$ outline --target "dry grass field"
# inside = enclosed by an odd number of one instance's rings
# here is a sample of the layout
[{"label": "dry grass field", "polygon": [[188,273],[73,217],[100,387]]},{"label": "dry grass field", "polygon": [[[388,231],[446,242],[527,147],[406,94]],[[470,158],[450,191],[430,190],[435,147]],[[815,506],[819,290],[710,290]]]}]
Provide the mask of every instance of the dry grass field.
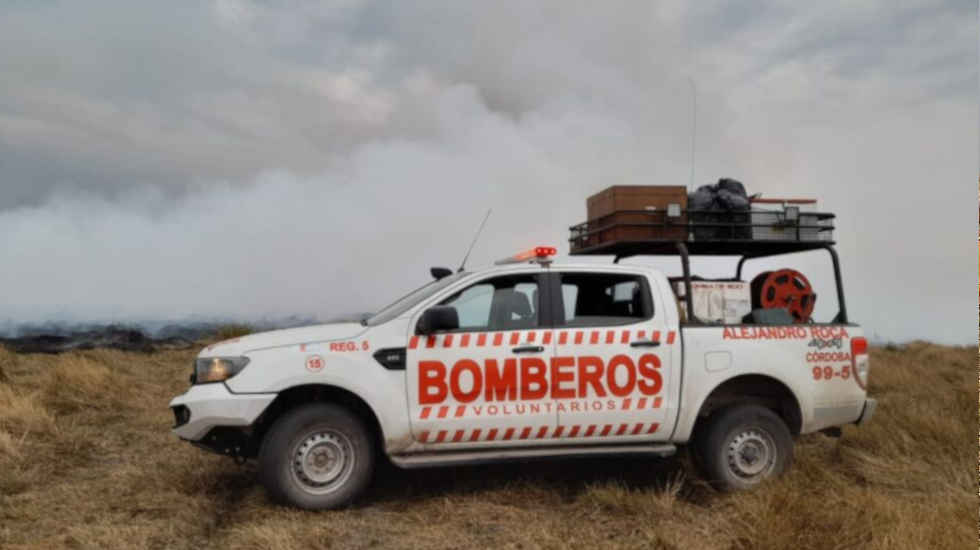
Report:
[{"label": "dry grass field", "polygon": [[735,495],[718,494],[689,474],[684,456],[670,460],[612,459],[546,462],[405,472],[383,464],[367,496],[355,508],[335,512],[310,513],[274,506],[255,482],[254,470],[179,442],[170,433],[169,398],[185,389],[193,350],[145,354],[100,350],[55,355],[15,355],[0,348],[0,548],[509,548],[645,548],[682,549],[895,548],[904,549],[976,547],[977,542],[976,413],[976,350],[917,343],[872,350],[871,393],[880,400],[878,412],[870,426],[845,428],[842,440],[815,435],[801,437],[796,446],[796,463],[788,475],[754,491]]}]

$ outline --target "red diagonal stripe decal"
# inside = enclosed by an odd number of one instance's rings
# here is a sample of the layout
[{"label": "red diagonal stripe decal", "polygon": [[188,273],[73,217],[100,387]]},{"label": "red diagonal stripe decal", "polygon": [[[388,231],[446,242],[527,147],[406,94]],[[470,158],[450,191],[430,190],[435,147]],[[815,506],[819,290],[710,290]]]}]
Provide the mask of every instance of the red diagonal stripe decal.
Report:
[{"label": "red diagonal stripe decal", "polygon": [[515,428],[508,428],[505,432],[502,439],[505,440],[510,440],[515,432]]},{"label": "red diagonal stripe decal", "polygon": [[648,435],[649,434],[656,432],[659,426],[659,424],[657,423],[653,423],[647,431]]},{"label": "red diagonal stripe decal", "polygon": [[628,330],[623,330],[621,336],[620,342],[621,344],[625,344],[629,343],[629,339],[630,331]]},{"label": "red diagonal stripe decal", "polygon": [[625,410],[629,410],[631,402],[631,398],[627,398],[623,400],[621,409]]},{"label": "red diagonal stripe decal", "polygon": [[615,331],[611,330],[608,330],[606,334],[605,344],[611,344],[614,342],[615,338]]},{"label": "red diagonal stripe decal", "polygon": [[519,437],[521,439],[527,439],[530,434],[531,430],[531,427],[524,427]]},{"label": "red diagonal stripe decal", "polygon": [[465,412],[467,406],[463,405],[458,405],[455,414],[456,419],[457,418],[462,417]]},{"label": "red diagonal stripe decal", "polygon": [[487,440],[491,441],[495,440],[498,432],[499,431],[495,428],[491,429],[490,429],[488,433]]},{"label": "red diagonal stripe decal", "polygon": [[460,442],[464,434],[464,430],[457,430],[452,440],[454,442]]},{"label": "red diagonal stripe decal", "polygon": [[675,331],[671,331],[668,333],[667,340],[667,344],[673,344],[675,339]]},{"label": "red diagonal stripe decal", "polygon": [[598,344],[599,340],[599,331],[595,330],[591,332],[590,339],[590,344]]},{"label": "red diagonal stripe decal", "polygon": [[447,434],[447,430],[440,430],[437,435],[435,442],[436,443],[440,443],[444,441]]},{"label": "red diagonal stripe decal", "polygon": [[590,425],[587,429],[584,435],[584,437],[590,437],[595,432],[596,426],[597,425]]},{"label": "red diagonal stripe decal", "polygon": [[639,434],[643,427],[643,423],[637,423],[631,433],[631,435],[635,435]]},{"label": "red diagonal stripe decal", "polygon": [[552,339],[552,333],[550,330],[543,333],[542,343],[546,345],[550,344]]},{"label": "red diagonal stripe decal", "polygon": [[561,437],[561,435],[564,429],[564,426],[558,425],[560,426],[557,426],[552,436],[553,438],[557,438]]},{"label": "red diagonal stripe decal", "polygon": [[480,333],[477,338],[477,343],[475,344],[479,347],[483,347],[486,343],[487,336],[486,333]]},{"label": "red diagonal stripe decal", "polygon": [[493,343],[492,346],[499,346],[502,344],[503,338],[503,333],[499,332],[494,335]]},{"label": "red diagonal stripe decal", "polygon": [[441,406],[439,409],[438,414],[438,418],[445,418],[448,412],[449,408],[448,406]]},{"label": "red diagonal stripe decal", "polygon": [[568,333],[565,331],[563,331],[559,333],[558,345],[566,345]]},{"label": "red diagonal stripe decal", "polygon": [[468,347],[470,339],[470,334],[466,333],[461,336],[460,344],[459,345],[463,348]]},{"label": "red diagonal stripe decal", "polygon": [[510,345],[514,346],[518,344],[519,342],[520,334],[517,332],[512,332],[510,338]]},{"label": "red diagonal stripe decal", "polygon": [[646,397],[641,397],[637,405],[637,409],[642,409],[645,407],[647,399]]},{"label": "red diagonal stripe decal", "polygon": [[542,439],[546,435],[548,427],[546,426],[542,426],[539,430],[536,436],[537,439]]},{"label": "red diagonal stripe decal", "polygon": [[420,419],[426,419],[428,418],[432,408],[427,406],[422,408],[420,416]]},{"label": "red diagonal stripe decal", "polygon": [[652,333],[651,340],[660,342],[660,331],[653,331]]},{"label": "red diagonal stripe decal", "polygon": [[419,337],[417,336],[412,336],[410,339],[409,345],[409,349],[416,349],[418,345]]},{"label": "red diagonal stripe decal", "polygon": [[626,424],[621,424],[619,428],[616,433],[617,436],[625,435],[624,434],[629,426]]},{"label": "red diagonal stripe decal", "polygon": [[423,443],[427,442],[428,437],[430,432],[426,431],[421,431],[418,437],[418,440]]},{"label": "red diagonal stripe decal", "polygon": [[535,331],[529,331],[527,337],[527,343],[531,343],[535,342],[536,336],[536,335]]},{"label": "red diagonal stripe decal", "polygon": [[655,409],[659,409],[661,405],[662,399],[661,397],[657,397],[654,399],[654,403],[653,408]]},{"label": "red diagonal stripe decal", "polygon": [[578,345],[583,343],[583,332],[578,330],[575,334],[574,340],[574,344]]},{"label": "red diagonal stripe decal", "polygon": [[427,337],[426,344],[426,348],[433,348],[435,344],[436,340],[436,336],[431,335]]},{"label": "red diagonal stripe decal", "polygon": [[568,437],[573,438],[577,436],[580,429],[580,425],[574,425],[571,430]]},{"label": "red diagonal stripe decal", "polygon": [[603,428],[600,435],[603,437],[609,436],[608,435],[612,429],[612,425],[606,424]]},{"label": "red diagonal stripe decal", "polygon": [[645,334],[646,334],[645,330],[639,330],[637,335],[637,339],[640,340],[646,339],[645,338]]},{"label": "red diagonal stripe decal", "polygon": [[478,442],[481,431],[480,429],[475,429],[472,434],[469,440],[472,442],[477,440]]},{"label": "red diagonal stripe decal", "polygon": [[444,347],[447,348],[451,347],[453,342],[454,336],[453,334],[448,334],[445,336],[444,343]]}]

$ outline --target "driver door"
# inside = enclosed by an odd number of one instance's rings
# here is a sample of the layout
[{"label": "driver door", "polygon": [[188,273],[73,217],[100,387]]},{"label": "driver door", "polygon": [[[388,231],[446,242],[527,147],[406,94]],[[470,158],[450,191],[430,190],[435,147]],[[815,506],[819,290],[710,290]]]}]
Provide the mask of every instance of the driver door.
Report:
[{"label": "driver door", "polygon": [[548,308],[543,276],[536,272],[486,278],[455,292],[439,301],[438,305],[455,307],[459,318],[459,328],[430,335],[414,335],[414,320],[407,350],[406,369],[411,427],[414,440],[437,449],[488,446],[525,445],[548,442],[557,424],[557,413],[549,394],[549,365],[553,350],[551,330],[543,317]]}]

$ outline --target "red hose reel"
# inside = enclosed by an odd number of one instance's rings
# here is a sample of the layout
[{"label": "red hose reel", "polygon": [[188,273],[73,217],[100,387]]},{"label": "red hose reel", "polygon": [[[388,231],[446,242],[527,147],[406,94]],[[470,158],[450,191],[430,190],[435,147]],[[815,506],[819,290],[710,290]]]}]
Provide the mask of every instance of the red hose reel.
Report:
[{"label": "red hose reel", "polygon": [[752,308],[786,308],[793,318],[794,323],[809,323],[815,306],[816,294],[807,278],[801,273],[795,270],[786,268],[774,271],[762,272],[751,281]]}]

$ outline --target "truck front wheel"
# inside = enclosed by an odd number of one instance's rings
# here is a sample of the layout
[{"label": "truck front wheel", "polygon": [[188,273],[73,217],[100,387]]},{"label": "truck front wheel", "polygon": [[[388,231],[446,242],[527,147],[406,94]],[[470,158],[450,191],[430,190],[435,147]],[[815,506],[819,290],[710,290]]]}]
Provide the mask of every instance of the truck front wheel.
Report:
[{"label": "truck front wheel", "polygon": [[347,505],[363,491],[370,481],[374,465],[374,451],[371,437],[362,420],[345,408],[332,404],[316,403],[301,406],[286,413],[275,422],[265,436],[258,458],[259,476],[261,482],[274,500],[306,509],[330,509]]},{"label": "truck front wheel", "polygon": [[706,419],[707,424],[696,432],[693,450],[699,464],[711,483],[720,490],[729,491],[746,489],[756,485],[765,479],[782,474],[792,462],[793,446],[792,436],[784,421],[771,410],[757,405],[737,405],[716,412]]}]

